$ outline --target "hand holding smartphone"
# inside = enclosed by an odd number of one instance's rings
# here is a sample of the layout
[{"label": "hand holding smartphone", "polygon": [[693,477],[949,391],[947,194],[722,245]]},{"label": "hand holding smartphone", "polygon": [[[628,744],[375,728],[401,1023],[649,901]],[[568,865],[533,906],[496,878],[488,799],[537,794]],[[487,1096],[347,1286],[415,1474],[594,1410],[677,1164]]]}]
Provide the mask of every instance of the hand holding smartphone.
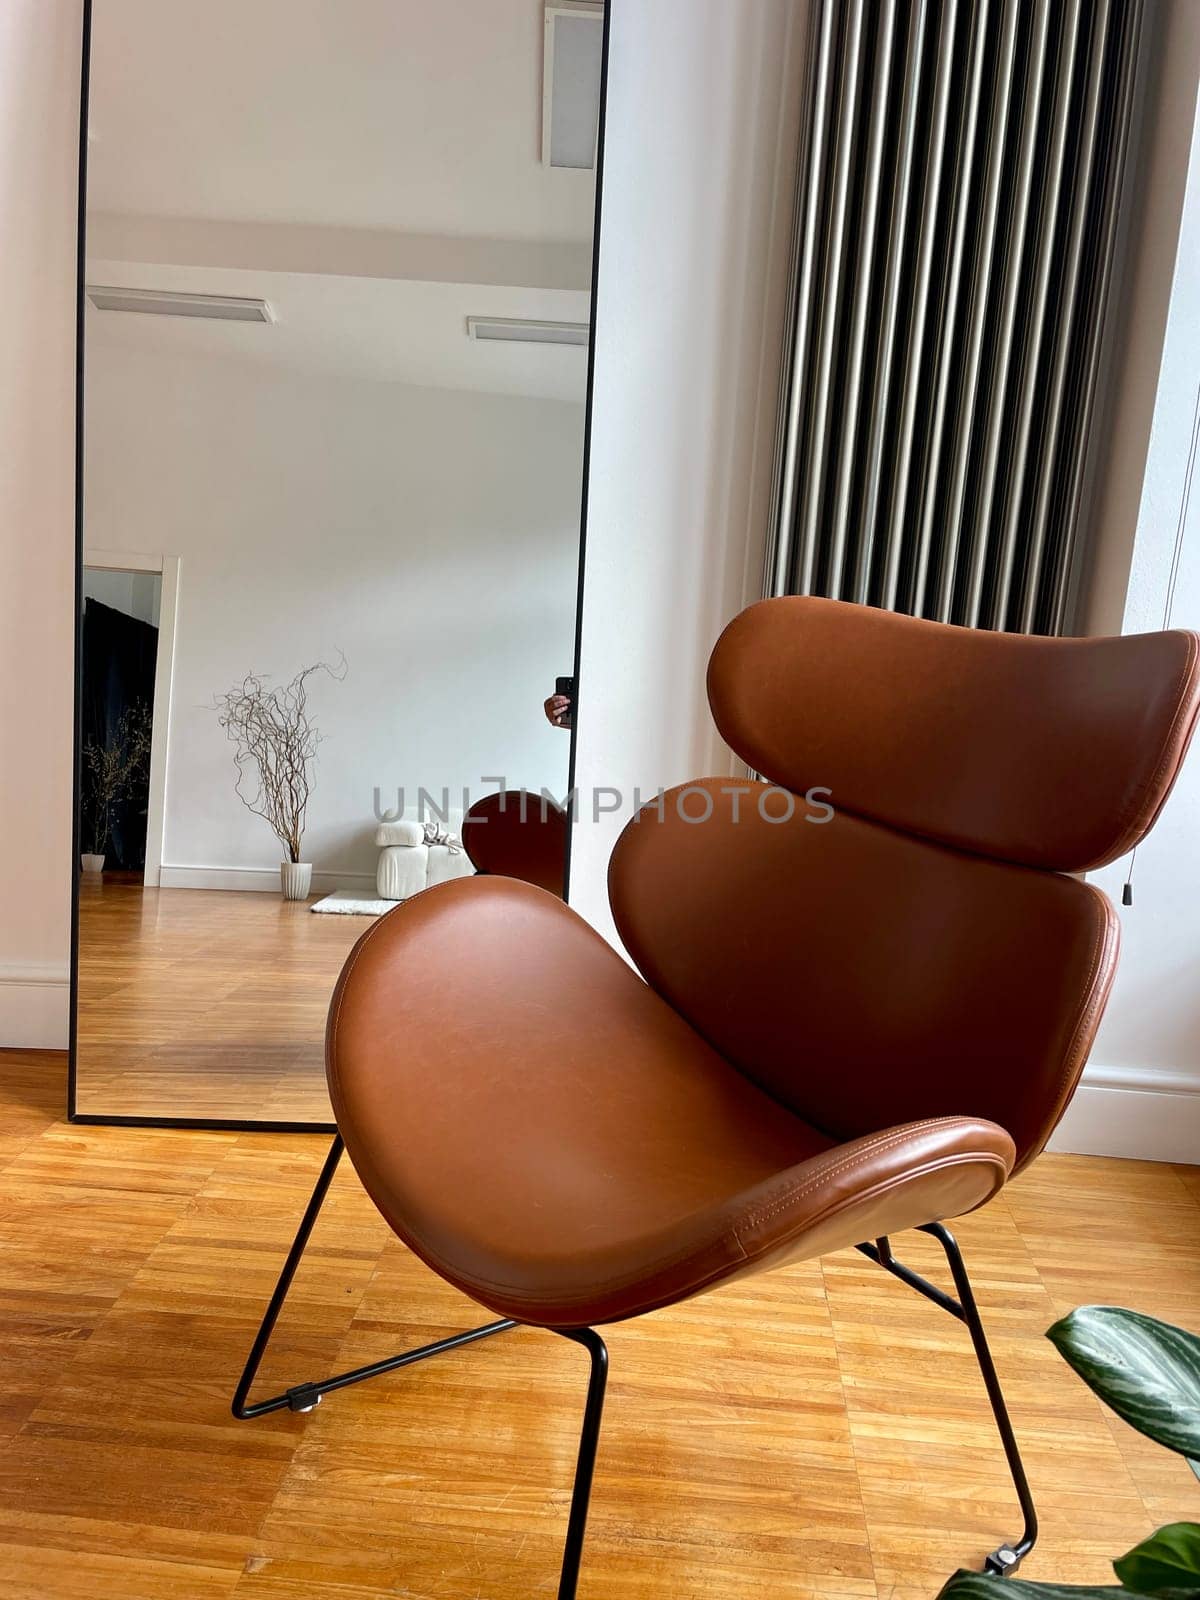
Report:
[{"label": "hand holding smartphone", "polygon": [[568,730],[571,729],[575,695],[575,680],[573,676],[558,676],[555,681],[555,694],[545,702],[545,713],[552,726]]}]

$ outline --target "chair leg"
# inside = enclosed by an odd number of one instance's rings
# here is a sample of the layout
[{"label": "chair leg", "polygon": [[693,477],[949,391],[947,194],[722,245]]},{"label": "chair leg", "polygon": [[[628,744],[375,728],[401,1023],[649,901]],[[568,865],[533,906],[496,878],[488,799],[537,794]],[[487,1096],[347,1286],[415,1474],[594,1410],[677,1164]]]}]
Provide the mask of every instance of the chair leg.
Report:
[{"label": "chair leg", "polygon": [[[281,1394],[251,1405],[247,1400],[263,1356],[336,1171],[344,1148],[340,1135],[334,1139],[256,1335],[232,1403],[233,1415],[240,1420],[253,1419],[287,1407],[295,1412],[311,1411],[320,1402],[322,1395],[519,1326],[514,1320],[503,1319],[318,1382],[297,1385]],[[559,1600],[575,1600],[604,1404],[608,1359],[604,1340],[591,1328],[561,1331],[563,1335],[588,1350],[591,1365],[558,1594]]]},{"label": "chair leg", "polygon": [[232,1403],[232,1414],[239,1420],[254,1419],[286,1407],[294,1412],[308,1412],[318,1405],[324,1393],[331,1392],[515,1327],[516,1323],[506,1318],[323,1380],[296,1385],[281,1394],[253,1404],[248,1403],[249,1393],[304,1251],[331,1184],[344,1149],[342,1138],[336,1135],[331,1146],[251,1348]]},{"label": "chair leg", "polygon": [[[247,1404],[248,1395],[295,1274],[343,1153],[344,1145],[340,1135],[335,1136],[256,1335],[232,1403],[233,1416],[241,1421],[280,1407],[273,1405],[252,1407]],[[318,1396],[311,1405],[320,1402]],[[288,1404],[284,1397],[280,1404]]]},{"label": "chair leg", "polygon": [[[518,1326],[514,1320],[503,1319],[318,1382],[297,1385],[283,1393],[251,1405],[247,1399],[264,1354],[343,1153],[344,1143],[339,1135],[334,1138],[253,1343],[232,1403],[233,1415],[240,1420],[254,1419],[286,1407],[295,1412],[311,1411],[325,1394]],[[560,1600],[575,1600],[605,1397],[608,1359],[604,1340],[591,1328],[561,1331],[564,1336],[588,1349],[591,1365],[558,1594]]]},{"label": "chair leg", "polygon": [[978,1308],[960,1250],[952,1233],[940,1222],[920,1228],[938,1240],[945,1252],[956,1289],[962,1320],[968,1328],[1024,1519],[1023,1536],[1014,1544],[1003,1544],[986,1558],[985,1571],[1002,1575],[1012,1573],[1034,1546],[1038,1532],[1036,1510]]},{"label": "chair leg", "polygon": [[583,1421],[557,1600],[575,1600],[576,1595],[605,1395],[608,1361],[607,1350],[603,1340],[594,1329],[585,1328],[578,1330],[555,1330],[589,1350],[591,1361],[589,1382]]}]

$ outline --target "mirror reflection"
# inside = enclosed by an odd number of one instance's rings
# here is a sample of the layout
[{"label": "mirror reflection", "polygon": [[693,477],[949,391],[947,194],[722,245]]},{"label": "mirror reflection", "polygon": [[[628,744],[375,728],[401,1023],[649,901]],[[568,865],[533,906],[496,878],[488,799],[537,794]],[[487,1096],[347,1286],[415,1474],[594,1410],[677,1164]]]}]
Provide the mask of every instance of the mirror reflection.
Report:
[{"label": "mirror reflection", "polygon": [[375,918],[433,885],[477,870],[507,871],[562,893],[567,822],[542,793],[563,799],[568,785],[603,6],[532,1],[224,0],[164,6],[157,0],[95,0],[87,141],[79,933],[75,1111],[86,1116],[302,1124],[329,1122],[321,1052],[327,999],[348,950]]}]

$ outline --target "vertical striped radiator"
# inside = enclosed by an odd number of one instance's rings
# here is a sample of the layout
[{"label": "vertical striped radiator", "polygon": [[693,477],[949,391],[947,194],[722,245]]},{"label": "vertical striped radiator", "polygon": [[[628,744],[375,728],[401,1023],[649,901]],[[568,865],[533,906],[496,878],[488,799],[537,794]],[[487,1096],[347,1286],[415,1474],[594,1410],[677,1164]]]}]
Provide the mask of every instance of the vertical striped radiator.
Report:
[{"label": "vertical striped radiator", "polygon": [[767,591],[838,597],[973,626],[1052,634],[1065,630],[1134,89],[1143,0],[811,0],[811,34],[768,559]]}]

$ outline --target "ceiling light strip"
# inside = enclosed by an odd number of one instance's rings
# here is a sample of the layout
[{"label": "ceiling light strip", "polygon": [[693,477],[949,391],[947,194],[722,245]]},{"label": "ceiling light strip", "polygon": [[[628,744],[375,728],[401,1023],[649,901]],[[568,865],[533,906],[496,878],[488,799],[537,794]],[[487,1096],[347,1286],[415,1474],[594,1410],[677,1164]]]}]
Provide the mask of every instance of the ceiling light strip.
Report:
[{"label": "ceiling light strip", "polygon": [[89,301],[97,310],[241,322],[273,323],[275,319],[269,304],[261,299],[185,292],[110,286],[88,286],[86,291]]},{"label": "ceiling light strip", "polygon": [[590,325],[586,322],[550,321],[515,318],[490,318],[478,316],[468,316],[466,320],[468,336],[475,340],[580,346],[586,347],[589,339]]}]

